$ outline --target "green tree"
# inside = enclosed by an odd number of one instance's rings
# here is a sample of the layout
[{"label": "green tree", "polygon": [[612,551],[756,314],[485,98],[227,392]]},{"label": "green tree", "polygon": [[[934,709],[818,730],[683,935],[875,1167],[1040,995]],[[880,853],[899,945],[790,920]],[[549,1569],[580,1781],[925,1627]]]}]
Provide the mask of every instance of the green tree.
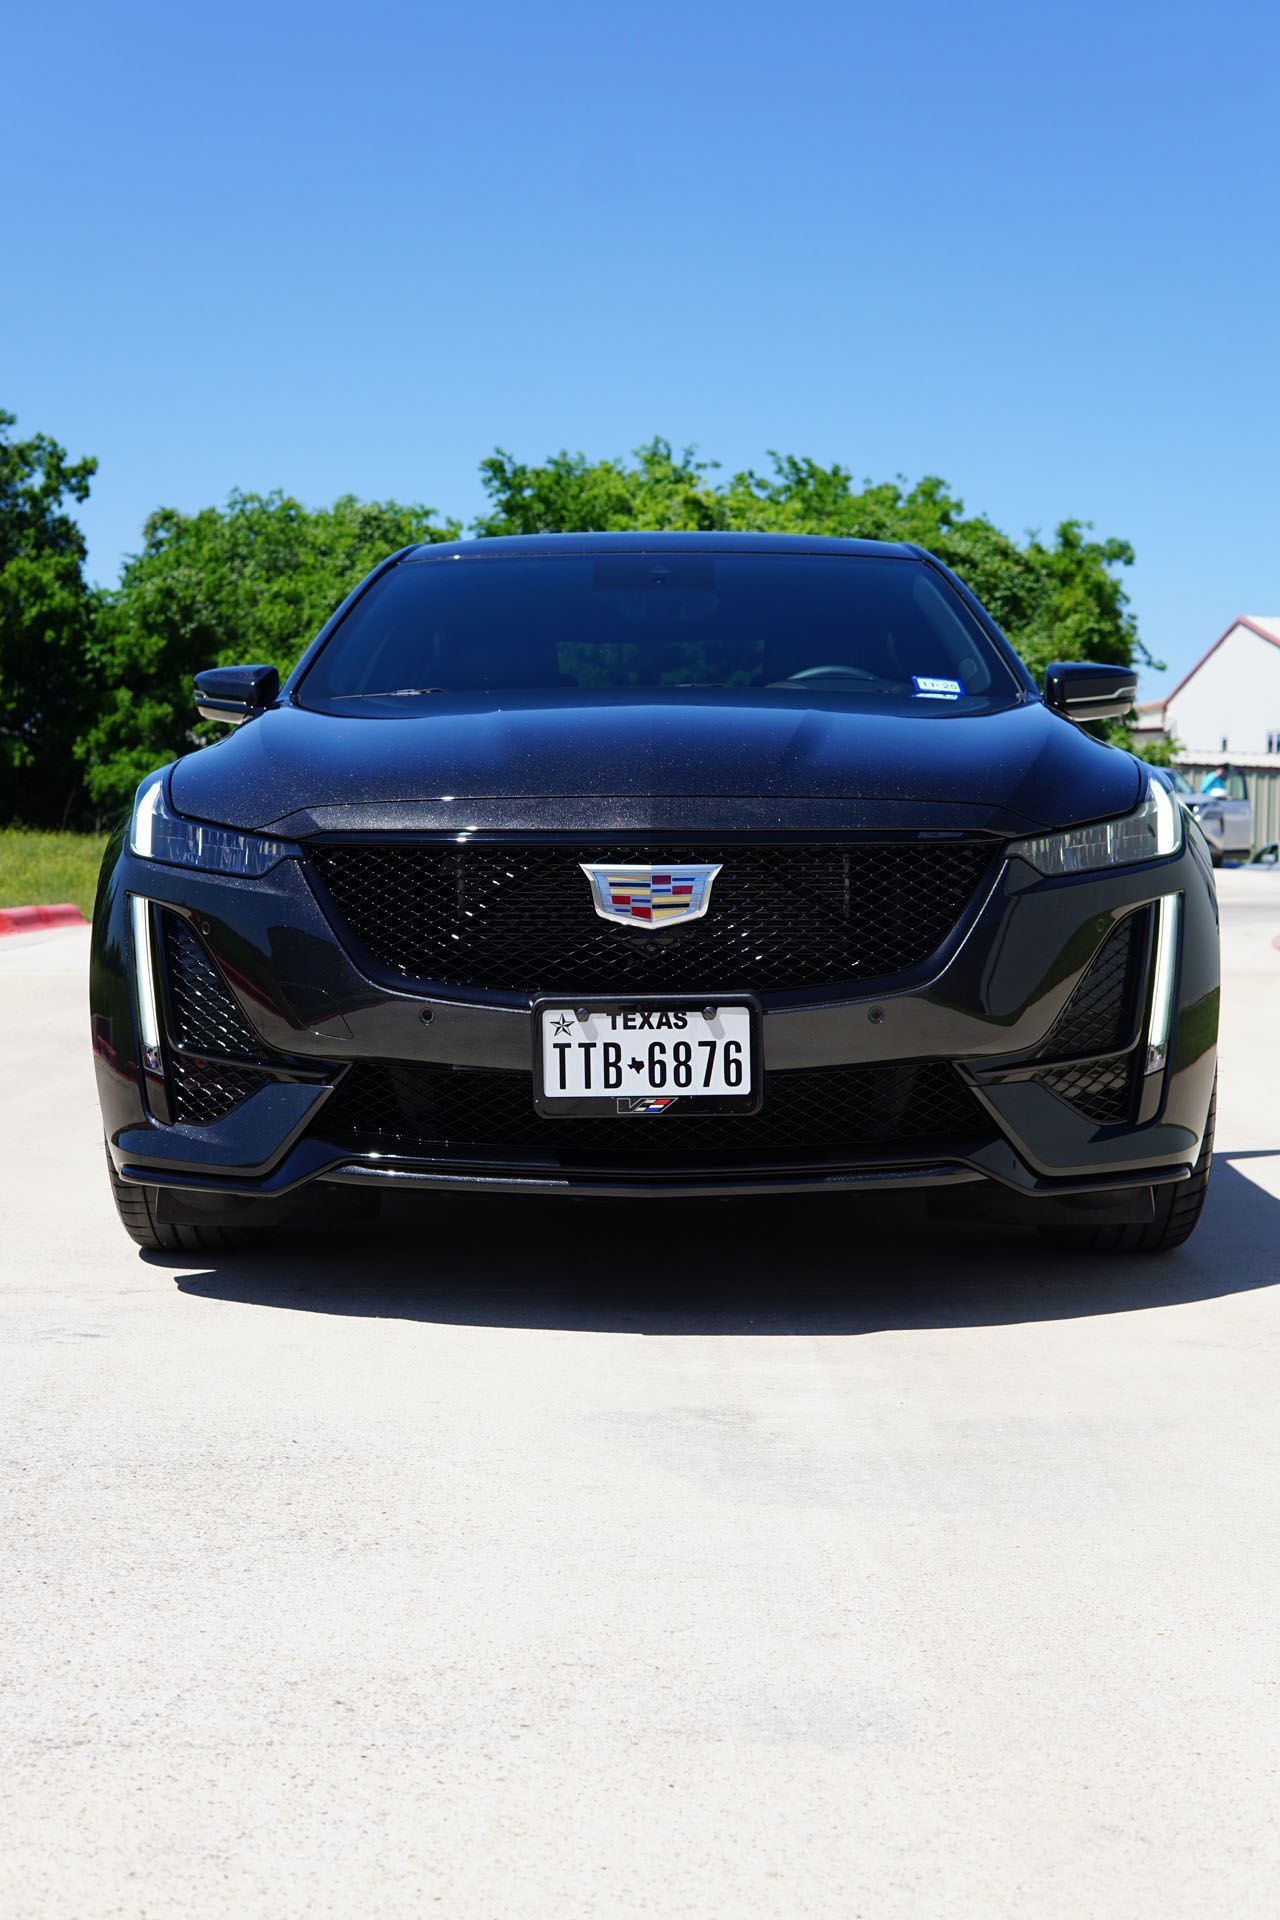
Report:
[{"label": "green tree", "polygon": [[963,503],[935,476],[908,487],[902,482],[854,484],[849,469],[773,453],[768,474],[745,470],[720,481],[716,466],[657,438],[636,451],[630,462],[561,452],[538,466],[525,465],[500,449],[482,463],[482,477],[491,505],[475,524],[480,535],[639,529],[759,531],[909,541],[926,547],[954,569],[989,608],[1034,674],[1052,659],[1088,658],[1110,663],[1152,662],[1138,635],[1118,570],[1133,564],[1133,550],[1123,539],[1094,540],[1085,521],[1061,522],[1051,543],[1034,534],[1019,543],[983,516],[966,515]]},{"label": "green tree", "polygon": [[330,508],[312,511],[277,491],[268,495],[233,493],[224,509],[209,508],[190,516],[162,508],[147,520],[142,551],[125,563],[119,588],[100,609],[92,650],[103,697],[79,744],[89,796],[102,809],[125,804],[147,770],[218,732],[198,724],[192,703],[192,676],[204,667],[252,660],[275,663],[283,676],[340,601],[376,563],[403,545],[458,537],[457,523],[435,524],[433,509],[343,496]]},{"label": "green tree", "polygon": [[43,433],[21,441],[10,436],[17,418],[0,409],[0,819],[22,819],[36,825],[65,824],[75,814],[80,792],[80,772],[72,752],[92,691],[85,683],[85,651],[91,628],[92,600],[84,578],[85,543],[81,531],[66,509],[67,501],[84,502],[97,464],[92,458],[71,462],[63,448]]}]

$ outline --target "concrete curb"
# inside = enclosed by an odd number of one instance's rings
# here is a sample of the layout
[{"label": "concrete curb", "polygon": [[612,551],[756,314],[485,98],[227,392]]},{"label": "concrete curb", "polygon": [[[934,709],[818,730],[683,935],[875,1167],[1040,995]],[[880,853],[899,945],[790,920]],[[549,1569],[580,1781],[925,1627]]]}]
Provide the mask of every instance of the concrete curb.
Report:
[{"label": "concrete curb", "polygon": [[69,902],[51,905],[37,905],[0,908],[0,935],[22,933],[52,927],[86,924],[85,917],[77,907]]}]

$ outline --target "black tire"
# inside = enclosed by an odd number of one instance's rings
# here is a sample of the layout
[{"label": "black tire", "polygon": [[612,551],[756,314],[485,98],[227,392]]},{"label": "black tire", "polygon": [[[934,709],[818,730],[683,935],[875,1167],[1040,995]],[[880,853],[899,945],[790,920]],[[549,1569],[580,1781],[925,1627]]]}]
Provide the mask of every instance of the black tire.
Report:
[{"label": "black tire", "polygon": [[1224,863],[1224,855],[1221,850],[1211,847],[1210,852],[1211,863],[1214,869],[1218,869],[1222,867]]},{"label": "black tire", "polygon": [[250,1247],[259,1244],[271,1231],[270,1227],[223,1226],[213,1220],[197,1225],[159,1223],[156,1217],[157,1188],[125,1182],[118,1175],[108,1152],[106,1156],[111,1190],[121,1223],[129,1237],[141,1248],[156,1251],[211,1252]]},{"label": "black tire", "polygon": [[1155,1219],[1139,1224],[1119,1225],[1044,1227],[1038,1231],[1064,1250],[1079,1253],[1153,1254],[1169,1252],[1185,1242],[1198,1224],[1209,1188],[1216,1117],[1216,1077],[1200,1153],[1189,1180],[1155,1188]]}]

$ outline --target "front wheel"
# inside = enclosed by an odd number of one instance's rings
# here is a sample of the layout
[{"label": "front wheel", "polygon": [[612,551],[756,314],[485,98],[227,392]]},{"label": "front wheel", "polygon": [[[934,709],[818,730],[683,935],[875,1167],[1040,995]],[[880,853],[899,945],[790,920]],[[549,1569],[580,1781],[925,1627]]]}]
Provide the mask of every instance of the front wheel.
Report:
[{"label": "front wheel", "polygon": [[157,1218],[159,1189],[153,1186],[137,1185],[120,1179],[108,1151],[106,1157],[109,1180],[118,1216],[127,1234],[141,1248],[156,1251],[215,1252],[258,1245],[270,1232],[272,1228],[243,1225],[244,1207],[241,1203],[233,1210],[239,1224],[221,1223],[212,1212],[208,1221],[196,1225],[164,1223]]},{"label": "front wheel", "polygon": [[1216,1077],[1201,1148],[1189,1180],[1155,1188],[1155,1218],[1142,1224],[1118,1225],[1042,1227],[1040,1233],[1065,1250],[1082,1253],[1165,1253],[1183,1244],[1191,1236],[1199,1221],[1207,1195],[1211,1171],[1216,1115]]}]

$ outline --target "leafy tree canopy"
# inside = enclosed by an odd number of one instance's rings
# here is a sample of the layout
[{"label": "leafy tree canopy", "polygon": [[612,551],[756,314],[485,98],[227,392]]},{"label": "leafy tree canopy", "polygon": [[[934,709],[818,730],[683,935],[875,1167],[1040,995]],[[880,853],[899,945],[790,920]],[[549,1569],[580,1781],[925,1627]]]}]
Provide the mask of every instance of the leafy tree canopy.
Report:
[{"label": "leafy tree canopy", "polygon": [[22,441],[12,438],[15,416],[0,409],[0,817],[56,822],[66,820],[78,797],[79,782],[71,752],[91,693],[85,686],[84,662],[93,609],[83,572],[85,541],[66,504],[87,499],[95,460],[70,461],[63,447],[41,433]]},{"label": "leafy tree canopy", "polygon": [[715,465],[658,438],[637,450],[631,462],[609,459],[589,463],[583,455],[562,452],[538,466],[527,466],[500,449],[481,464],[491,508],[475,524],[480,535],[652,529],[762,531],[908,541],[924,546],[953,568],[985,603],[1035,674],[1051,659],[1085,658],[1122,664],[1151,659],[1142,645],[1117,570],[1133,563],[1133,550],[1123,539],[1094,540],[1085,521],[1064,520],[1050,543],[1033,534],[1020,544],[981,516],[972,516],[940,478],[927,477],[910,487],[901,482],[855,485],[847,468],[773,453],[768,474],[745,470],[721,480]]},{"label": "leafy tree canopy", "polygon": [[[461,528],[422,506],[341,498],[327,509],[309,510],[285,494],[233,494],[225,506],[190,514],[161,508],[146,523],[141,551],[127,561],[116,590],[93,594],[83,580],[84,540],[67,507],[87,497],[94,460],[73,461],[47,436],[13,440],[14,417],[0,411],[0,816],[54,824],[83,816],[85,799],[99,813],[125,804],[147,770],[209,737],[193,715],[191,679],[202,667],[261,658],[286,671],[336,606],[373,565],[404,544],[458,538]],[[481,464],[489,504],[473,531],[487,535],[632,529],[753,530],[914,541],[936,553],[973,586],[1035,672],[1053,657],[1123,662],[1149,658],[1139,639],[1120,576],[1134,556],[1126,541],[1094,538],[1086,522],[1065,520],[1051,538],[1014,539],[965,507],[941,479],[856,485],[848,468],[774,453],[768,470],[723,474],[715,464],[657,438],[628,458],[593,461],[565,452],[530,466],[499,450]]]},{"label": "leafy tree canopy", "polygon": [[124,805],[147,770],[218,731],[198,726],[192,704],[192,677],[204,667],[253,660],[274,663],[283,675],[342,599],[375,564],[405,544],[458,537],[458,523],[436,524],[432,509],[342,497],[330,508],[313,512],[279,491],[268,495],[234,493],[224,509],[209,508],[190,516],[162,508],[147,520],[142,551],[126,562],[119,587],[102,607],[92,650],[104,696],[80,743],[89,797],[98,806]]}]

